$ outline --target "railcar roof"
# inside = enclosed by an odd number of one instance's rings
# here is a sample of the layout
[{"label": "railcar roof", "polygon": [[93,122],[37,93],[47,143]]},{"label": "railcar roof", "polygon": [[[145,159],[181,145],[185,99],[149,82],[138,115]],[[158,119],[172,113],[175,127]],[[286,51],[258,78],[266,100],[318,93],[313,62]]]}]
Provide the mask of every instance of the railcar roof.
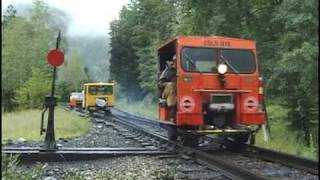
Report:
[{"label": "railcar roof", "polygon": [[71,95],[77,95],[82,94],[82,92],[72,92]]},{"label": "railcar roof", "polygon": [[83,84],[86,86],[95,85],[111,85],[112,86],[116,83],[106,83],[100,82],[97,82],[93,83],[87,83]]},{"label": "railcar roof", "polygon": [[164,44],[157,50],[160,50],[171,45],[173,43],[175,43],[186,46],[194,46],[211,47],[226,48],[255,49],[256,47],[256,42],[252,40],[237,38],[222,36],[176,36],[168,41]]}]

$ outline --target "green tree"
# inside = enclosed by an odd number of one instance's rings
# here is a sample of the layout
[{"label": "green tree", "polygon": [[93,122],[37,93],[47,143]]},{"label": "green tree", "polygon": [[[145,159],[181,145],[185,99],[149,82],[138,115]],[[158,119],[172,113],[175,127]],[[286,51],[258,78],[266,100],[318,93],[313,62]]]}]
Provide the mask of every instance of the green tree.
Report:
[{"label": "green tree", "polygon": [[86,68],[85,73],[86,71],[87,75],[92,82],[107,82],[109,78],[109,60],[110,56],[109,51],[110,47],[109,46],[109,39],[106,39],[105,36],[98,36],[94,37],[86,36],[76,36],[74,37],[68,37],[69,49],[75,49],[73,48],[79,49],[79,53],[81,57],[82,62]]},{"label": "green tree", "polygon": [[[16,16],[16,11],[10,6],[8,12],[10,12],[5,19],[7,19],[6,25],[2,27],[3,36],[2,43],[2,95],[3,99],[2,104],[5,111],[9,111],[13,110],[12,100],[15,98],[15,90],[19,88],[31,77],[33,69],[37,69],[46,74],[51,74],[52,68],[47,63],[47,54],[49,50],[54,48],[59,27],[59,26],[65,22],[61,22],[61,18],[54,18],[57,16],[65,16],[62,12],[58,11],[52,10],[42,1],[35,1],[32,7],[25,17]],[[62,48],[67,45],[62,41]]]},{"label": "green tree", "polygon": [[111,25],[111,53],[110,64],[111,78],[114,79],[122,85],[122,91],[127,95],[128,101],[131,101],[133,96],[137,100],[141,100],[146,93],[155,93],[157,77],[157,58],[156,51],[159,46],[172,36],[175,20],[174,1],[164,1],[158,0],[154,1],[140,0],[134,0],[120,12],[120,19],[112,22]]},{"label": "green tree", "polygon": [[290,109],[288,116],[288,120],[291,122],[290,127],[297,132],[297,139],[309,145],[310,143],[310,135],[313,131],[313,137],[317,137],[317,133],[314,133],[313,128],[318,125],[318,75],[317,71],[318,67],[318,38],[319,40],[318,31],[319,26],[318,21],[318,1],[305,1],[302,6],[301,2],[290,0],[284,0],[278,8],[275,16],[274,21],[283,25],[283,29],[279,37],[280,47],[281,51],[277,52],[279,59],[274,66],[273,73],[271,77],[271,87],[276,95],[281,96],[285,99],[287,105]]},{"label": "green tree", "polygon": [[10,21],[16,17],[17,10],[16,10],[12,4],[11,4],[7,7],[6,12],[7,13],[3,15],[2,24],[4,26],[6,26]]},{"label": "green tree", "polygon": [[43,106],[44,102],[44,97],[50,94],[51,86],[51,79],[49,75],[40,71],[39,69],[34,69],[33,68],[31,77],[20,87],[16,91],[17,96],[16,97],[17,102],[19,102],[19,107],[22,108],[40,108]]},{"label": "green tree", "polygon": [[[33,67],[38,68],[47,72],[51,70],[51,67],[48,65],[46,60],[48,51],[55,48],[56,44],[56,38],[58,34],[59,29],[61,29],[63,33],[65,30],[61,28],[63,28],[62,22],[57,22],[57,17],[66,16],[62,12],[58,12],[54,13],[54,11],[49,8],[47,4],[40,0],[35,1],[30,13],[30,22],[32,26],[32,30],[29,35],[33,37],[30,42],[24,42],[26,43],[30,43],[31,49],[30,54],[32,55],[30,65]],[[65,41],[62,41],[60,47],[63,50],[65,46]],[[61,39],[64,40],[63,36]]]},{"label": "green tree", "polygon": [[64,63],[64,65],[59,74],[58,83],[58,87],[62,88],[58,92],[62,93],[60,95],[63,100],[67,100],[69,99],[65,97],[68,97],[71,92],[75,92],[76,91],[78,92],[82,90],[83,86],[84,83],[88,82],[88,78],[85,72],[85,68],[81,62],[79,52],[76,48],[75,50],[71,51],[70,58],[66,58],[67,62]]},{"label": "green tree", "polygon": [[133,45],[137,58],[139,74],[138,78],[140,87],[147,93],[152,92],[152,93],[156,92],[158,60],[157,53],[157,48],[171,37],[173,32],[173,25],[175,21],[175,12],[171,10],[174,9],[174,5],[172,1],[168,1],[156,0],[155,1],[139,0],[133,5],[132,11],[136,14],[138,14],[136,20],[137,18],[138,23],[132,28],[133,34],[132,38],[135,43]]},{"label": "green tree", "polygon": [[2,59],[1,63],[2,67],[2,104],[5,111],[13,111],[13,106],[14,90],[18,88],[23,83],[31,76],[30,67],[26,65],[30,59],[28,59],[30,56],[30,48],[27,43],[30,39],[27,29],[31,27],[25,18],[20,17],[16,17],[10,21],[3,30],[2,49]]},{"label": "green tree", "polygon": [[115,80],[122,85],[122,90],[126,95],[128,102],[133,101],[140,98],[142,90],[139,85],[138,76],[139,74],[137,66],[138,66],[137,58],[132,45],[133,43],[131,39],[133,35],[131,29],[136,23],[135,19],[135,15],[128,9],[124,7],[120,13],[120,20],[115,20],[110,24],[111,32],[110,31],[111,39],[111,47],[112,47],[110,51],[111,55],[110,60],[110,67],[111,79]]}]

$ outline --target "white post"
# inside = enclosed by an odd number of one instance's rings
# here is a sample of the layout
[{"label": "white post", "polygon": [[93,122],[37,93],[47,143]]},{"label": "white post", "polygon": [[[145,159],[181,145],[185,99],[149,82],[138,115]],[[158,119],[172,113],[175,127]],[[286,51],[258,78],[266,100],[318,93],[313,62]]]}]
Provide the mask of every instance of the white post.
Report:
[{"label": "white post", "polygon": [[269,141],[270,137],[270,135],[268,131],[267,132],[266,124],[263,124],[262,126],[262,130],[264,138],[264,141],[267,142]]}]

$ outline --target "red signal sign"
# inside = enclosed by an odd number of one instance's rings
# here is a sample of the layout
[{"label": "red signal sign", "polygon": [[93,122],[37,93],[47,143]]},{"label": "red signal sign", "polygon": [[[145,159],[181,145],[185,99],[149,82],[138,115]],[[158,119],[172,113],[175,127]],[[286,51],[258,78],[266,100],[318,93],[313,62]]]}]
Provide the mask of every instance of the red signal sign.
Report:
[{"label": "red signal sign", "polygon": [[64,53],[62,51],[58,50],[53,50],[49,51],[47,58],[48,59],[48,63],[53,66],[56,67],[62,65],[64,61]]}]

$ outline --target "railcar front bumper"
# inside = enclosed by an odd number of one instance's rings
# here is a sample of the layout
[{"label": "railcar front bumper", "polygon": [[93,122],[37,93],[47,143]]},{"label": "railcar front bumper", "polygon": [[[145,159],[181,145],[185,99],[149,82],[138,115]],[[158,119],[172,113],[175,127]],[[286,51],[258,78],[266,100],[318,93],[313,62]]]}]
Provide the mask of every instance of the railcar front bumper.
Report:
[{"label": "railcar front bumper", "polygon": [[250,130],[246,130],[230,129],[211,129],[209,130],[188,130],[185,132],[190,133],[196,135],[201,135],[218,134],[247,134],[252,132]]}]

